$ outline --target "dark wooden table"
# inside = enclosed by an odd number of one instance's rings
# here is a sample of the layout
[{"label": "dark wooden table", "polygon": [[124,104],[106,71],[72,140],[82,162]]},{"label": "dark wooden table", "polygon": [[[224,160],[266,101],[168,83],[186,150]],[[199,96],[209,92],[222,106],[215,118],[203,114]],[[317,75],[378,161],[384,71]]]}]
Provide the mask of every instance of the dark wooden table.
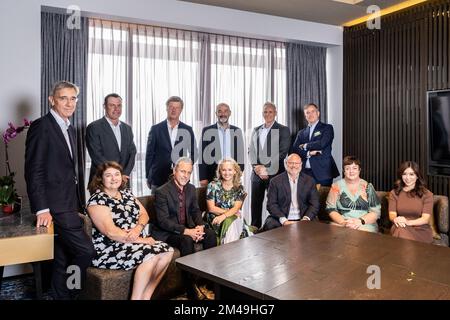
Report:
[{"label": "dark wooden table", "polygon": [[[251,237],[177,259],[177,265],[184,270],[212,281],[216,284],[216,299],[224,298],[223,292],[241,294],[254,299],[450,299],[450,248],[416,242],[392,237],[388,235],[376,234],[343,228],[319,222],[300,222],[296,224],[257,234]],[[366,282],[374,283],[370,278],[374,272],[367,273],[370,265],[379,266],[381,278],[380,289],[369,289]]]}]

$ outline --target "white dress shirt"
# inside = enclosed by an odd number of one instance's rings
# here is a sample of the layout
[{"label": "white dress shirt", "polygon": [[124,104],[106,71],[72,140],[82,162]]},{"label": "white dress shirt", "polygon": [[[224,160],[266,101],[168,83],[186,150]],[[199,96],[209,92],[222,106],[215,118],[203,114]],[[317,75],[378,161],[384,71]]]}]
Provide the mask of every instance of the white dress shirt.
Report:
[{"label": "white dress shirt", "polygon": [[179,121],[176,126],[172,128],[170,124],[169,120],[167,120],[167,126],[170,139],[171,143],[172,149],[174,148],[177,136],[178,127],[179,125]]},{"label": "white dress shirt", "polygon": [[227,128],[223,128],[218,122],[217,125],[219,136],[220,145],[221,147],[222,159],[231,157],[231,140],[230,128],[229,124]]},{"label": "white dress shirt", "polygon": [[286,220],[299,220],[300,218],[300,210],[297,197],[297,187],[299,175],[294,179],[293,180],[289,174],[288,173],[289,185],[290,183],[291,198],[291,202],[289,211],[288,218],[284,217],[280,217],[279,221],[282,225]]},{"label": "white dress shirt", "polygon": [[114,125],[114,124],[109,118],[105,116],[106,119],[110,125],[116,139],[119,149],[120,152],[121,148],[121,134],[120,127],[121,123],[119,120],[117,125]]},{"label": "white dress shirt", "polygon": [[[312,124],[308,124],[308,125],[310,128],[309,136],[309,140],[311,140],[312,136],[316,126],[319,121],[318,119],[316,122]],[[305,164],[305,168],[311,168],[309,159],[310,157],[309,150],[307,153],[307,160]],[[304,148],[306,151],[307,144],[308,143],[304,144]]]},{"label": "white dress shirt", "polygon": [[259,134],[260,144],[261,148],[264,148],[264,145],[266,141],[268,134],[275,121],[274,121],[267,127],[266,128],[266,124],[262,125],[260,129],[259,130]]}]

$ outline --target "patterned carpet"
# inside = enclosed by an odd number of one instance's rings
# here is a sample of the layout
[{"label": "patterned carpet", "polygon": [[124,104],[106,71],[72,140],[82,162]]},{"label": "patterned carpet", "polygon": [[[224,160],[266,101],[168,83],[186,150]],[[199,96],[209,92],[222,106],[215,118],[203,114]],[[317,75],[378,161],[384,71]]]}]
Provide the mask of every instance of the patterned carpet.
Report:
[{"label": "patterned carpet", "polygon": [[[35,292],[35,284],[34,280],[33,275],[22,275],[20,276],[10,277],[2,279],[0,294],[0,300],[36,300]],[[43,300],[49,300],[50,298],[48,294],[44,292],[43,296]]]},{"label": "patterned carpet", "polygon": [[[35,300],[36,298],[35,284],[34,280],[33,275],[22,275],[20,276],[10,277],[2,279],[0,294],[0,300]],[[186,294],[184,294],[174,298],[173,300],[187,300]],[[48,293],[43,293],[42,300],[49,300],[51,299]]]}]

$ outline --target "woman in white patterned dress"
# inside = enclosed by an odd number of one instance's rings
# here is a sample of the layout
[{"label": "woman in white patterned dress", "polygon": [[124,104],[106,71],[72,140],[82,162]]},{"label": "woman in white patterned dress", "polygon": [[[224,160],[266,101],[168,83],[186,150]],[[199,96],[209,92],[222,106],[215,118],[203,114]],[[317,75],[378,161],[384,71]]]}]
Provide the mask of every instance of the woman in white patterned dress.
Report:
[{"label": "woman in white patterned dress", "polygon": [[130,190],[124,189],[126,184],[123,178],[121,165],[113,161],[102,164],[98,168],[96,174],[89,185],[91,196],[87,204],[87,211],[93,222],[92,236],[94,247],[97,253],[92,263],[94,267],[100,268],[128,270],[136,268],[131,298],[133,300],[149,300],[168,267],[173,255],[173,249],[166,243],[154,240],[145,230],[149,218],[146,210],[143,206],[132,194]]}]

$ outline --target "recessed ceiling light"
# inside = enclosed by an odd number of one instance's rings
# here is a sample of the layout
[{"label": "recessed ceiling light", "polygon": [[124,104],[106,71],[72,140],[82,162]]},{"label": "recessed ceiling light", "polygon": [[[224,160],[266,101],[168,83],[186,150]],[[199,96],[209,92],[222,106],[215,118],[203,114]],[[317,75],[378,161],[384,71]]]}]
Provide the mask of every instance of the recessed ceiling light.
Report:
[{"label": "recessed ceiling light", "polygon": [[345,3],[347,4],[354,5],[363,1],[364,0],[332,0],[332,1]]}]

